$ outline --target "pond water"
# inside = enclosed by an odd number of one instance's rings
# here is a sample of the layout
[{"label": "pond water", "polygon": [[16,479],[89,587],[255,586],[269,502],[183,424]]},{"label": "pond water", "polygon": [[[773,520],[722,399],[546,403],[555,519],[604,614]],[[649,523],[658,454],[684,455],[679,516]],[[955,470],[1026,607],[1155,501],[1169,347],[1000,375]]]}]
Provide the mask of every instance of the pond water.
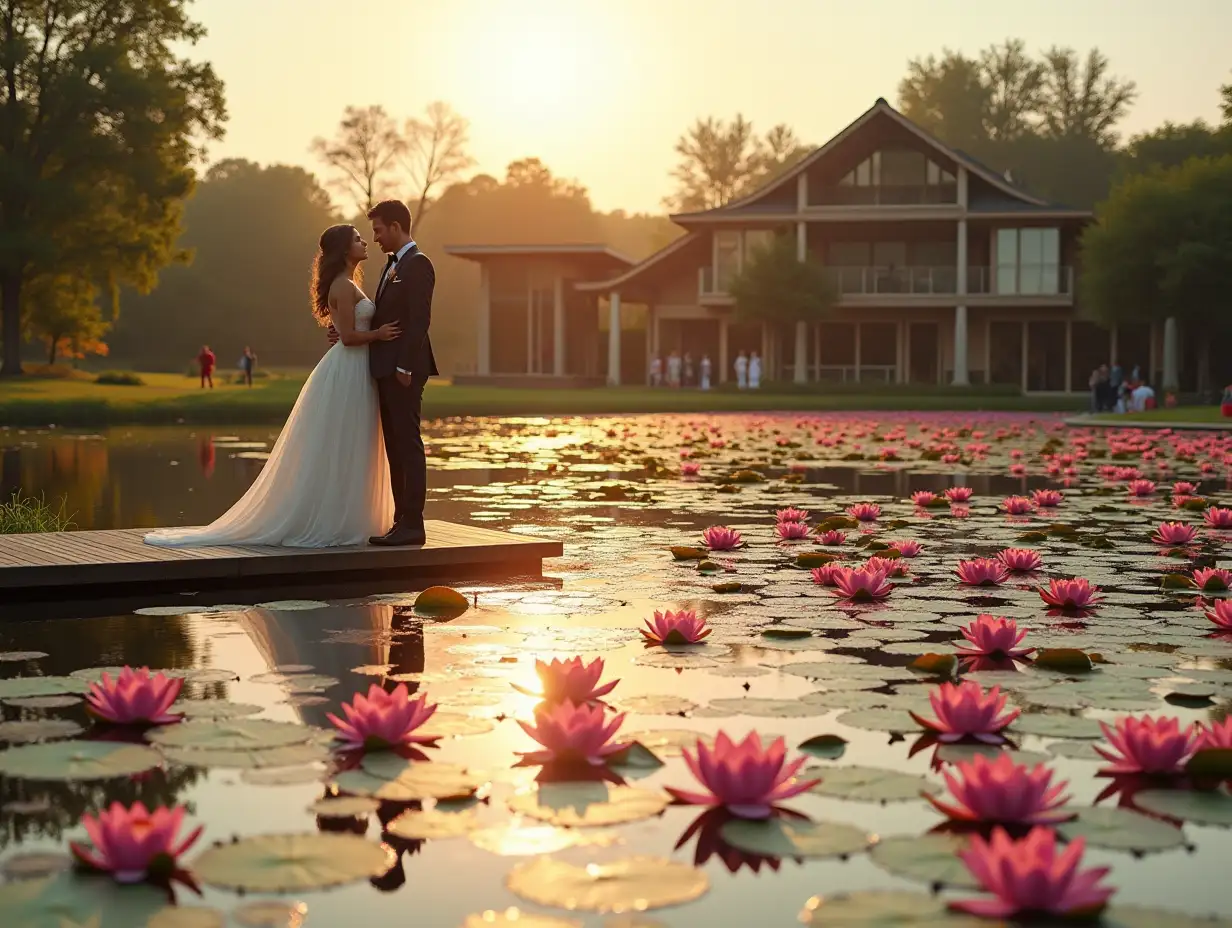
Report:
[{"label": "pond water", "polygon": [[[980,895],[955,853],[967,839],[936,834],[945,817],[920,797],[923,789],[946,799],[945,773],[977,748],[926,743],[909,710],[927,718],[939,678],[906,669],[922,653],[952,654],[961,629],[982,612],[1015,619],[1028,647],[1098,653],[1094,667],[967,669],[963,678],[1002,687],[1021,714],[1001,750],[1066,782],[1075,821],[1058,826],[1063,839],[1086,835],[1084,866],[1106,866],[1115,892],[1105,924],[1143,926],[1232,924],[1232,887],[1222,880],[1231,851],[1232,795],[1172,781],[1101,778],[1099,721],[1146,714],[1211,725],[1232,705],[1232,643],[1204,615],[1220,595],[1161,578],[1228,564],[1232,533],[1206,528],[1202,511],[1232,503],[1230,442],[1223,436],[1077,432],[1050,418],[882,414],[875,416],[671,416],[435,423],[431,430],[430,516],[563,539],[566,555],[546,563],[543,579],[459,586],[472,605],[457,618],[416,614],[416,589],[339,601],[252,601],[200,608],[166,596],[121,615],[0,624],[0,926],[184,926],[521,925],[525,928],[794,925],[983,925],[937,904]],[[225,510],[250,483],[275,432],[251,427],[224,430],[132,429],[97,435],[3,431],[3,487],[65,498],[81,529],[204,523]],[[625,716],[616,740],[635,740],[655,755],[612,765],[609,782],[538,782],[540,767],[514,765],[537,746],[517,723],[534,719],[535,659],[603,658],[603,680],[620,680],[605,702]],[[665,786],[697,790],[679,749],[719,733],[785,738],[789,756],[820,734],[803,774],[821,784],[782,804],[806,818],[747,827],[666,802]],[[148,805],[182,805],[204,836],[183,860],[204,884],[202,897],[179,889],[173,911],[159,892],[61,872],[83,814],[141,799]],[[329,712],[380,681],[440,704],[428,727],[441,738],[425,762],[370,755],[350,770],[331,748]],[[176,671],[189,721],[125,739],[89,724],[80,696],[104,668],[127,664]],[[797,563],[801,552],[829,552],[855,567],[889,541],[921,544],[883,602],[848,603]],[[775,510],[801,506],[814,526],[863,501],[881,506],[877,520],[845,528],[841,545],[778,541]],[[1039,551],[1043,569],[984,589],[959,583],[957,563],[1010,547]],[[662,609],[695,609],[714,631],[699,646],[645,647],[637,627]],[[1050,612],[1037,587],[1064,577],[1085,577],[1105,593],[1098,607],[1082,614]],[[701,545],[701,530],[721,524],[741,532],[744,546],[699,560],[670,548]],[[1061,491],[1060,505],[1009,516],[1001,501],[1048,487]],[[1179,547],[1154,543],[1151,532],[1165,520],[1196,526],[1196,540]],[[916,507],[911,493],[971,487],[969,504]],[[1174,481],[1192,482],[1205,504],[1173,498]],[[1155,481],[1155,491],[1137,498],[1127,488],[1135,478]],[[287,850],[274,835],[307,835]]]}]

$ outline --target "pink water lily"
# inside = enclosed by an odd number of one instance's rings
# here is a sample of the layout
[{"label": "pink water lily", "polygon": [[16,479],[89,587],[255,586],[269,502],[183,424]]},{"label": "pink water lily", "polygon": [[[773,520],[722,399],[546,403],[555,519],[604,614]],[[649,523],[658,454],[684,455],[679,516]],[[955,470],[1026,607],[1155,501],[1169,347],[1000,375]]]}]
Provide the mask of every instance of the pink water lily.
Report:
[{"label": "pink water lily", "polygon": [[1225,750],[1232,749],[1232,716],[1227,716],[1222,720],[1209,723],[1211,724],[1197,723],[1197,740],[1195,746],[1195,752],[1201,750],[1218,749]]},{"label": "pink water lily", "polygon": [[1010,496],[1005,499],[1002,504],[1005,511],[1011,515],[1021,515],[1028,514],[1033,511],[1034,505],[1030,499],[1020,496]]},{"label": "pink water lily", "polygon": [[1190,497],[1197,491],[1198,486],[1190,482],[1179,481],[1173,483],[1172,492],[1174,496],[1183,497]]},{"label": "pink water lily", "polygon": [[845,568],[835,571],[834,578],[835,593],[840,597],[855,602],[867,602],[883,600],[889,596],[893,588],[887,581],[885,571],[866,568]]},{"label": "pink water lily", "polygon": [[550,706],[542,704],[537,708],[533,725],[519,719],[518,724],[529,736],[542,746],[543,750],[522,754],[523,762],[531,764],[564,764],[575,763],[597,766],[604,764],[609,756],[628,747],[627,743],[612,742],[625,717],[622,713],[607,720],[603,706],[562,702]]},{"label": "pink water lily", "polygon": [[1009,571],[1015,573],[1032,573],[1041,569],[1043,565],[1041,556],[1035,550],[1023,548],[1008,548],[999,552],[996,557],[1005,567]]},{"label": "pink water lily", "polygon": [[712,629],[706,627],[705,621],[692,610],[666,611],[661,612],[656,610],[652,619],[645,620],[646,628],[640,630],[647,644],[658,645],[678,645],[699,643],[711,633]]},{"label": "pink water lily", "polygon": [[98,683],[91,683],[86,698],[88,712],[96,718],[110,723],[126,725],[161,725],[180,721],[182,716],[169,711],[182,689],[184,682],[181,677],[169,677],[160,672],[152,675],[147,666],[135,670],[126,665],[114,679],[104,670]]},{"label": "pink water lily", "polygon": [[1099,589],[1084,578],[1058,579],[1050,579],[1048,589],[1040,588],[1038,592],[1042,600],[1051,607],[1067,611],[1083,611],[1097,607],[1103,601]]},{"label": "pink water lily", "polygon": [[1112,764],[1108,767],[1101,768],[1100,773],[1107,776],[1138,775],[1170,775],[1179,773],[1195,749],[1199,735],[1192,724],[1182,729],[1177,719],[1145,715],[1141,717],[1128,716],[1117,719],[1113,728],[1104,722],[1099,723],[1108,745],[1095,745],[1093,749]]},{"label": "pink water lily", "polygon": [[839,530],[830,529],[818,534],[817,540],[819,544],[826,546],[841,546],[846,540],[846,534]]},{"label": "pink water lily", "polygon": [[838,577],[849,568],[837,562],[832,562],[813,569],[811,572],[811,576],[814,582],[820,585],[828,587],[834,587],[837,585]]},{"label": "pink water lily", "polygon": [[973,490],[969,487],[953,487],[948,489],[944,492],[944,496],[952,503],[964,503],[969,501],[973,495]]},{"label": "pink water lily", "polygon": [[1063,794],[1068,782],[1052,783],[1053,772],[1043,763],[1031,768],[1015,763],[1009,754],[1001,752],[991,761],[981,754],[976,754],[971,762],[960,762],[956,764],[957,776],[946,770],[942,772],[952,800],[944,801],[927,792],[922,793],[923,797],[939,811],[955,821],[1025,825],[1042,825],[1053,824],[1073,818],[1075,813],[1062,810],[1069,797]]},{"label": "pink water lily", "polygon": [[776,522],[780,523],[787,522],[802,522],[807,523],[809,519],[809,511],[793,507],[789,507],[784,509],[776,511]]},{"label": "pink water lily", "polygon": [[411,699],[406,684],[401,683],[389,693],[376,684],[371,684],[367,695],[356,693],[351,703],[342,702],[341,707],[346,718],[345,722],[330,712],[326,716],[337,730],[336,737],[347,750],[380,750],[439,740],[440,735],[419,733],[419,729],[434,715],[438,707],[422,695]]},{"label": "pink water lily", "polygon": [[1060,506],[1063,501],[1063,495],[1060,491],[1053,489],[1038,489],[1032,493],[1032,500],[1037,507],[1042,508],[1054,508]]},{"label": "pink water lily", "polygon": [[915,558],[922,552],[922,546],[920,542],[913,540],[899,540],[887,542],[890,550],[897,551],[902,558]]},{"label": "pink water lily", "polygon": [[1192,579],[1196,587],[1202,592],[1227,592],[1232,585],[1232,571],[1220,568],[1201,568],[1193,570]]},{"label": "pink water lily", "polygon": [[979,558],[959,562],[956,572],[961,583],[970,586],[996,586],[1004,582],[1008,576],[1008,571],[1006,567],[1000,560],[988,558]]},{"label": "pink water lily", "polygon": [[579,656],[565,660],[553,659],[549,662],[536,659],[535,668],[542,685],[542,695],[513,683],[513,688],[527,695],[541,695],[545,702],[552,703],[567,701],[579,704],[595,702],[612,691],[620,680],[614,680],[603,685],[598,685],[604,670],[604,659],[596,658],[589,664],[585,664]]},{"label": "pink water lily", "polygon": [[711,526],[703,531],[703,541],[710,550],[723,551],[736,549],[742,545],[743,541],[739,532],[725,526]]},{"label": "pink water lily", "polygon": [[909,569],[905,560],[901,558],[890,558],[874,556],[869,558],[865,565],[865,569],[883,572],[887,578],[892,577],[904,577],[908,575]]},{"label": "pink water lily", "polygon": [[1222,599],[1214,602],[1211,608],[1205,612],[1206,618],[1222,630],[1232,632],[1232,600]]},{"label": "pink water lily", "polygon": [[78,864],[88,869],[110,874],[117,883],[130,884],[150,879],[161,881],[171,880],[179,871],[178,858],[197,841],[203,830],[201,825],[181,839],[178,835],[185,816],[184,807],[156,808],[152,813],[139,801],[128,809],[118,802],[113,802],[110,807],[99,812],[97,816],[85,814],[81,822],[90,840],[90,845],[74,841],[68,846]]},{"label": "pink water lily", "polygon": [[860,522],[872,522],[877,520],[881,514],[881,509],[879,505],[869,502],[863,502],[848,507],[847,512],[850,517]]},{"label": "pink water lily", "polygon": [[681,476],[690,477],[699,475],[701,467],[700,463],[692,462],[683,462],[680,467]]},{"label": "pink water lily", "polygon": [[1144,479],[1136,479],[1130,481],[1127,485],[1127,490],[1132,497],[1143,498],[1154,495],[1156,491],[1156,484],[1152,481]]},{"label": "pink water lily", "polygon": [[1022,713],[1018,708],[1003,713],[1008,698],[995,686],[985,692],[976,681],[965,681],[961,684],[943,683],[929,693],[929,702],[937,719],[927,719],[909,710],[909,714],[921,727],[934,734],[940,742],[951,743],[970,738],[986,743],[999,744],[1005,740],[1001,733]]},{"label": "pink water lily", "polygon": [[1034,648],[1018,648],[1028,632],[1019,629],[1013,619],[998,617],[987,614],[980,614],[973,622],[961,629],[967,644],[958,644],[957,653],[965,657],[980,657],[996,659],[1024,659],[1034,652]]},{"label": "pink water lily", "polygon": [[989,841],[973,834],[967,848],[958,855],[983,889],[994,897],[949,902],[950,909],[980,917],[994,919],[1041,915],[1068,918],[1095,918],[1116,891],[1099,883],[1110,870],[1104,867],[1079,870],[1086,841],[1080,837],[1068,843],[1059,854],[1056,833],[1047,826],[1035,826],[1022,840],[1014,841],[1003,828],[995,828]]},{"label": "pink water lily", "polygon": [[1186,545],[1195,541],[1197,537],[1197,531],[1193,526],[1179,522],[1163,522],[1156,528],[1151,537],[1154,542],[1163,545]]},{"label": "pink water lily", "polygon": [[936,493],[924,490],[912,492],[911,499],[915,506],[922,508],[930,507],[938,503],[942,499]]},{"label": "pink water lily", "polygon": [[1210,528],[1220,530],[1232,530],[1232,508],[1227,508],[1209,507],[1204,514],[1204,520],[1206,525]]},{"label": "pink water lily", "polygon": [[795,541],[808,539],[810,535],[810,528],[805,522],[785,521],[776,523],[775,531],[778,538],[783,541]]},{"label": "pink water lily", "polygon": [[752,732],[741,742],[734,742],[723,732],[718,732],[712,749],[702,740],[698,741],[694,753],[685,747],[682,752],[686,765],[706,792],[687,791],[668,786],[666,790],[679,804],[722,806],[733,816],[749,819],[765,819],[771,816],[777,803],[801,794],[819,783],[819,779],[799,781],[793,779],[805,761],[804,756],[785,764],[786,750],[785,741],[781,736],[764,748],[757,732]]}]

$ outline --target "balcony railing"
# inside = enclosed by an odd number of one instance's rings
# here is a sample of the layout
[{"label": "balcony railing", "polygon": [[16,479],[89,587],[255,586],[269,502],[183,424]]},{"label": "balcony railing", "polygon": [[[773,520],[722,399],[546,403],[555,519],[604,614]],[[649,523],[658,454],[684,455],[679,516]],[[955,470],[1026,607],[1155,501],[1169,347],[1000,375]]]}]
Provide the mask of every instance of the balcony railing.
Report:
[{"label": "balcony railing", "polygon": [[[958,268],[945,266],[887,266],[831,266],[826,270],[841,295],[957,295]],[[1073,269],[1068,266],[1049,264],[1009,265],[995,268],[969,267],[966,272],[967,280],[966,293],[972,295],[1039,297],[1070,295],[1073,291]],[[699,269],[699,298],[728,297],[731,274],[716,275],[714,268],[707,266]]]}]

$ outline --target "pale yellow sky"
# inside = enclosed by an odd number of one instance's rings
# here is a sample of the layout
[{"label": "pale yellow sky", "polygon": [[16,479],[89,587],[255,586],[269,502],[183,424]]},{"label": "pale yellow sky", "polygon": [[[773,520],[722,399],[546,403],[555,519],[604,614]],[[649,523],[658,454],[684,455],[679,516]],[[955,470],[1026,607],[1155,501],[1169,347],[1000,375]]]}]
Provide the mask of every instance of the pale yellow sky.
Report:
[{"label": "pale yellow sky", "polygon": [[1136,81],[1141,95],[1122,128],[1128,133],[1151,128],[1166,119],[1218,121],[1218,86],[1232,79],[1232,0],[1051,0],[998,4],[972,0],[543,0],[373,0],[360,4],[335,0],[197,0],[193,13],[211,32],[194,54],[212,61],[228,88],[229,130],[212,155],[317,167],[307,149],[313,136],[331,133],[346,104],[382,104],[399,118],[420,112],[432,100],[446,100],[471,121],[471,149],[480,169],[501,177],[509,160],[537,155],[557,174],[581,180],[599,208],[657,212],[670,184],[674,140],[697,116],[745,114],[760,128],[787,121],[806,142],[820,144],[882,96],[893,102],[908,58],[951,47],[971,52],[1010,36],[1023,38],[1033,50],[1059,43],[1081,49],[1098,46],[1111,58],[1114,73]]}]

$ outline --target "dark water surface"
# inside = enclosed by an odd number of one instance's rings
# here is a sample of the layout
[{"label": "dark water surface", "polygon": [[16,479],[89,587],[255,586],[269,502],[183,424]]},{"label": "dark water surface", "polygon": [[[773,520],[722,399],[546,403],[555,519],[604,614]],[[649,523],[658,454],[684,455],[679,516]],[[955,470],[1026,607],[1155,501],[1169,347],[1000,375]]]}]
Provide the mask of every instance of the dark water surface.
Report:
[{"label": "dark water surface", "polygon": [[[475,605],[459,618],[441,623],[414,614],[414,589],[341,601],[241,601],[221,607],[168,606],[166,597],[129,615],[0,624],[0,697],[4,721],[89,723],[75,695],[101,668],[127,664],[181,671],[193,711],[280,722],[303,731],[289,748],[264,743],[204,760],[168,748],[162,765],[137,775],[85,781],[6,775],[0,763],[0,926],[83,924],[92,913],[106,926],[278,925],[744,926],[794,925],[810,899],[876,889],[918,893],[922,912],[933,881],[961,881],[962,867],[903,870],[886,850],[921,837],[943,821],[918,791],[944,789],[940,772],[955,755],[914,749],[919,731],[905,711],[926,712],[933,681],[902,669],[921,652],[951,650],[959,628],[983,611],[1016,619],[1033,647],[1071,647],[1102,654],[1108,663],[1085,675],[1027,669],[970,675],[1003,686],[1024,713],[1015,744],[1022,763],[1045,763],[1069,784],[1072,807],[1090,809],[1111,781],[1099,777],[1097,721],[1147,713],[1205,722],[1221,718],[1232,699],[1232,642],[1216,636],[1194,591],[1160,591],[1163,573],[1229,564],[1229,535],[1203,530],[1192,548],[1170,557],[1149,536],[1166,519],[1202,525],[1201,512],[1176,509],[1168,491],[1174,480],[1192,480],[1213,505],[1230,505],[1225,440],[1201,436],[1087,436],[1023,416],[880,416],[700,416],[444,423],[432,428],[429,516],[564,539],[566,556],[546,563],[544,580],[461,587]],[[349,832],[387,846],[388,868],[331,890],[179,893],[180,903],[216,911],[149,917],[162,904],[135,891],[101,892],[80,877],[40,886],[28,879],[55,868],[82,815],[114,800],[185,805],[206,834],[186,863],[212,842],[274,834]],[[205,523],[225,510],[255,477],[275,430],[249,427],[231,430],[121,429],[98,435],[2,430],[2,491],[64,497],[80,529]],[[359,688],[401,680],[438,703],[443,739],[431,762],[462,765],[483,788],[446,837],[402,838],[386,827],[400,814],[433,808],[434,800],[390,802],[352,819],[319,818],[309,807],[357,778],[336,771],[318,731]],[[655,806],[662,786],[696,787],[672,744],[719,732],[786,737],[791,755],[804,739],[827,732],[848,739],[842,758],[810,760],[823,785],[785,804],[813,820],[863,830],[871,848],[835,858],[817,847],[763,854],[730,846],[690,808]],[[1085,851],[1086,866],[1110,866],[1117,925],[1209,924],[1181,916],[1232,915],[1232,889],[1225,876],[1232,816],[1224,805],[1193,820],[1147,816],[1130,788],[1099,800],[1098,809],[1125,809]],[[534,744],[515,722],[530,719],[536,701],[511,687],[535,687],[535,659],[602,656],[625,731],[661,755],[663,768],[623,772],[629,794],[604,785],[534,788],[538,768],[513,766]],[[797,504],[818,520],[861,500],[879,502],[884,515],[835,549],[855,565],[868,555],[857,540],[916,538],[924,548],[883,606],[845,606],[793,562],[814,543],[779,544],[773,535],[775,509]],[[956,582],[957,561],[1018,544],[1044,555],[1043,575],[977,591]],[[655,609],[697,608],[715,632],[694,651],[645,650],[636,629]],[[635,881],[532,869],[539,857],[586,868],[645,856],[701,868],[707,891],[684,906],[653,907],[698,877],[659,863],[634,863]],[[1034,589],[1043,579],[1083,575],[1108,594],[1102,608],[1080,619],[1050,615]],[[748,546],[716,557],[717,578],[667,553],[716,523],[740,530]],[[997,508],[1006,495],[1058,486],[1065,499],[1057,510],[1010,518]],[[557,827],[551,808],[603,818],[616,798],[640,799],[648,810],[592,827]],[[961,485],[976,491],[966,510],[916,509],[909,494]],[[616,913],[650,902],[645,915],[568,911],[560,888],[573,878]],[[1157,481],[1160,491],[1140,501],[1099,470],[1114,463]],[[69,726],[0,727],[0,738],[66,737]],[[823,919],[824,902],[813,924],[910,924],[890,921]],[[682,458],[701,465],[697,478],[680,477]],[[740,593],[715,593],[720,580],[741,581]],[[945,897],[973,897],[975,889],[946,885]],[[842,769],[870,767],[863,786]],[[928,925],[971,924],[945,915]]]}]

